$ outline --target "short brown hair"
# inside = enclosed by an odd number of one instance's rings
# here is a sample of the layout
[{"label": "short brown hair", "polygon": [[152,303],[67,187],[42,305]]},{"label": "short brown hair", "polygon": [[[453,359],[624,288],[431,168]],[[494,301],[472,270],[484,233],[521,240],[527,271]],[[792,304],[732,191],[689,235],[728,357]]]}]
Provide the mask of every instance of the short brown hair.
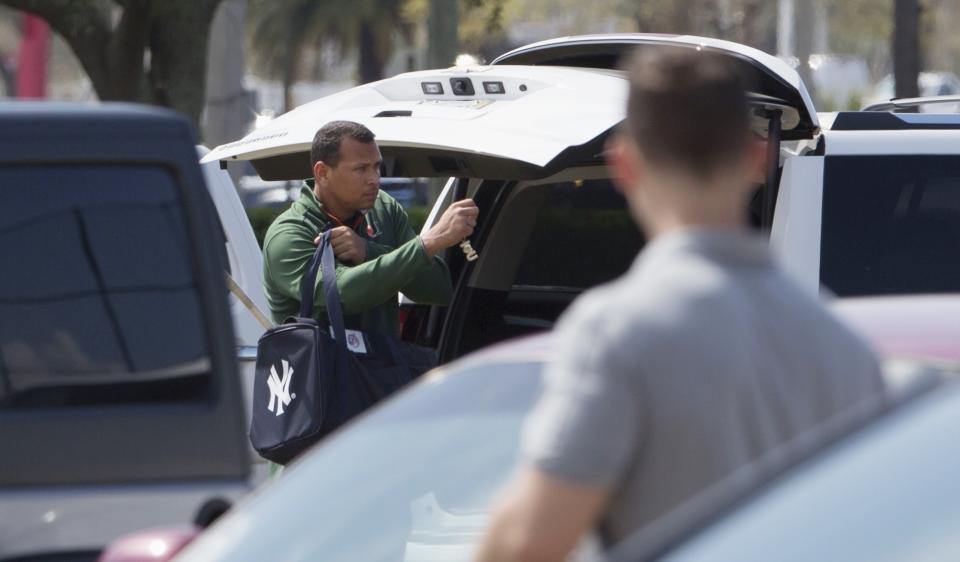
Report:
[{"label": "short brown hair", "polygon": [[318,161],[322,161],[329,166],[334,167],[338,165],[340,156],[339,150],[343,138],[348,137],[365,144],[373,143],[375,139],[375,134],[362,124],[350,121],[332,121],[320,128],[315,135],[311,147],[311,166],[315,166]]},{"label": "short brown hair", "polygon": [[722,164],[742,156],[749,134],[750,119],[745,80],[725,57],[711,52],[682,47],[648,47],[639,49],[627,58],[625,66],[630,85],[625,128],[645,156],[657,165],[680,168],[700,177],[708,176]]}]

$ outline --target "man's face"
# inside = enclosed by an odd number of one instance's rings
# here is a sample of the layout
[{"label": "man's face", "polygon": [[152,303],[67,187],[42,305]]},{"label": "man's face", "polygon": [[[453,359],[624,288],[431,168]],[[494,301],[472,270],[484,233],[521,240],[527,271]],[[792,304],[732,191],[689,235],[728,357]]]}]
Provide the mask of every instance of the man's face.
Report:
[{"label": "man's face", "polygon": [[372,207],[378,195],[380,180],[380,170],[382,162],[382,157],[376,142],[363,143],[348,137],[342,139],[339,151],[339,161],[336,166],[329,166],[322,162],[318,162],[314,169],[315,178],[322,190],[325,204],[344,210],[352,214],[360,210]]}]

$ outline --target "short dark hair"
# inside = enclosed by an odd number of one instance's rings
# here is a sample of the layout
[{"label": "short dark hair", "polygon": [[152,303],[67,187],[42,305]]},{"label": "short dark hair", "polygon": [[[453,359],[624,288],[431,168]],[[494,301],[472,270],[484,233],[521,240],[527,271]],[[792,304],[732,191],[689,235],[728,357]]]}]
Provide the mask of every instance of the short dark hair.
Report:
[{"label": "short dark hair", "polygon": [[359,123],[350,121],[333,121],[326,124],[318,130],[314,137],[311,149],[311,166],[315,166],[318,161],[322,161],[329,166],[334,167],[338,165],[340,157],[340,148],[343,137],[347,137],[365,144],[373,143],[375,139],[375,134],[365,126]]},{"label": "short dark hair", "polygon": [[746,81],[729,60],[719,54],[682,47],[646,47],[636,51],[628,58],[624,67],[630,82],[625,130],[635,141],[646,158],[659,165],[683,169],[699,177],[708,176],[722,164],[742,155],[749,137],[750,111],[746,90]]}]

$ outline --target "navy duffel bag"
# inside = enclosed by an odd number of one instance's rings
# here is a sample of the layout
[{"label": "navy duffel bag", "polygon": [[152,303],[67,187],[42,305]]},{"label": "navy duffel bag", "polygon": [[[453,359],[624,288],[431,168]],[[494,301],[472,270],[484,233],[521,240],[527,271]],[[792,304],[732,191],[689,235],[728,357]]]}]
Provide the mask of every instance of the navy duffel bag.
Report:
[{"label": "navy duffel bag", "polygon": [[[341,304],[336,284],[334,258],[329,232],[323,232],[318,246],[301,283],[301,304],[299,316],[266,331],[258,343],[250,433],[251,444],[263,458],[285,465],[312,444],[435,365],[437,356],[433,350],[403,342],[392,335],[356,332],[345,328]],[[329,327],[322,326],[312,318],[314,290],[318,268],[321,272]]]}]

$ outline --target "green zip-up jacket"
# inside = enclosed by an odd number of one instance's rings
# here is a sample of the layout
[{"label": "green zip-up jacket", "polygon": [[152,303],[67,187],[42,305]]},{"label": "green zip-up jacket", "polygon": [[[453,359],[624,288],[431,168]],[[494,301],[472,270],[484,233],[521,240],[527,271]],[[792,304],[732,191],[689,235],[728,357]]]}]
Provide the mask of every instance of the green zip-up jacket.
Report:
[{"label": "green zip-up jacket", "polygon": [[[446,264],[439,257],[429,258],[422,243],[410,225],[405,211],[393,197],[381,190],[374,205],[354,231],[367,241],[367,260],[362,264],[351,266],[336,262],[337,283],[347,328],[365,331],[399,335],[399,307],[397,295],[400,291],[417,303],[447,305],[453,292]],[[305,183],[299,200],[295,202],[272,223],[266,234],[263,247],[264,285],[266,296],[274,321],[279,322],[299,314],[301,279],[316,248],[314,240],[318,234],[337,225],[326,213],[309,185]],[[322,275],[318,273],[315,290],[313,318],[326,323],[325,305],[322,287]]]}]

